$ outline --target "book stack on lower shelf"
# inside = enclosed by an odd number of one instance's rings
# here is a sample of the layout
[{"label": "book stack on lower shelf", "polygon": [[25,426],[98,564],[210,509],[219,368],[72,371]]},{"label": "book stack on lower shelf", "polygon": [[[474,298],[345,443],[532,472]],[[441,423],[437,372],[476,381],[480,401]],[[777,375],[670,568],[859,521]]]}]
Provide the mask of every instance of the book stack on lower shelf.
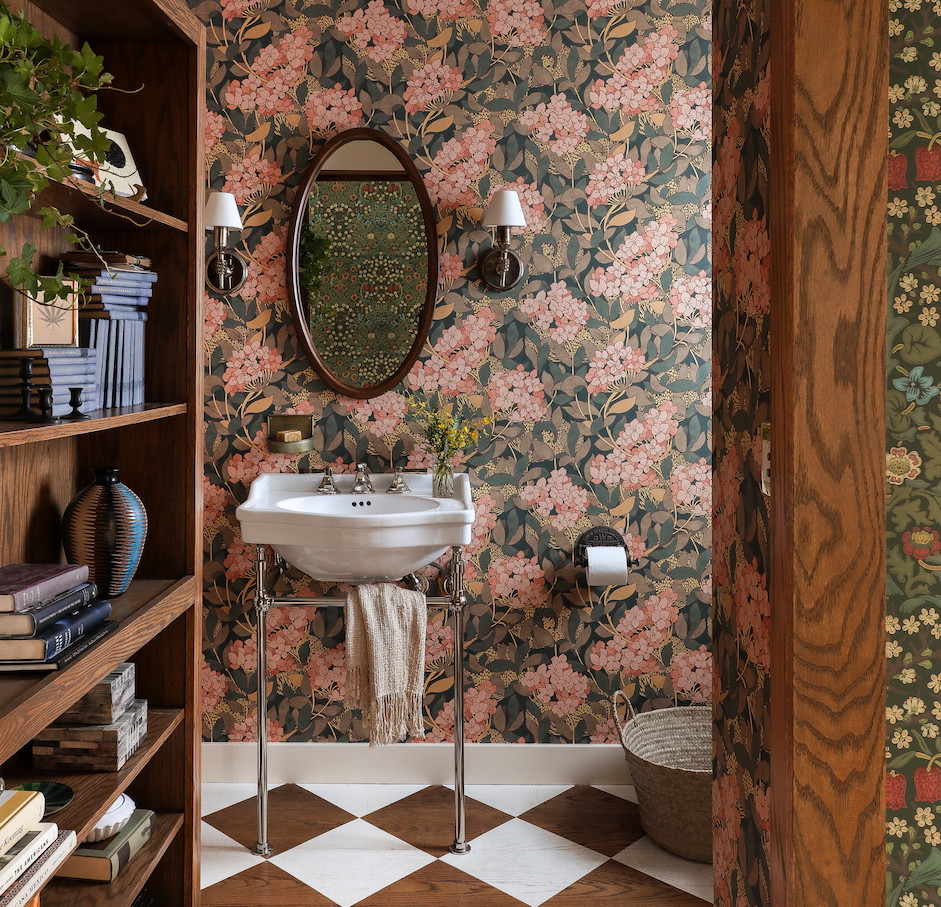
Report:
[{"label": "book stack on lower shelf", "polygon": [[116,629],[118,623],[110,620],[111,603],[99,599],[97,586],[88,580],[88,567],[83,565],[33,564],[11,564],[0,568],[0,672],[51,671],[60,669]]},{"label": "book stack on lower shelf", "polygon": [[31,907],[34,903],[38,904],[37,894],[41,888],[57,871],[73,851],[76,843],[75,831],[60,830],[55,823],[44,822],[45,798],[39,791],[11,790],[0,794],[0,907]]},{"label": "book stack on lower shelf", "polygon": [[55,876],[63,878],[107,883],[113,881],[151,838],[156,828],[156,813],[146,809],[134,809],[130,817],[115,835],[98,841],[84,843],[62,864]]},{"label": "book stack on lower shelf", "polygon": [[23,359],[30,359],[32,369],[30,402],[35,410],[40,408],[40,387],[47,386],[52,388],[52,415],[59,418],[72,412],[70,401],[70,387],[82,387],[83,408],[88,408],[98,396],[98,354],[96,350],[80,347],[37,347],[26,349],[0,350],[0,417],[9,418],[19,411],[23,403],[23,378],[21,372]]}]

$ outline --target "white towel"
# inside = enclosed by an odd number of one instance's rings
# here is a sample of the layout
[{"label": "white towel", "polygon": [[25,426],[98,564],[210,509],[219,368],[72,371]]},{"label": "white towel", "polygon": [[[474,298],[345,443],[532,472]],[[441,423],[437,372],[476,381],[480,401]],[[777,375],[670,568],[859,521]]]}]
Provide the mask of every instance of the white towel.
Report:
[{"label": "white towel", "polygon": [[348,595],[345,610],[347,659],[346,704],[362,708],[365,726],[370,729],[370,746],[394,743],[408,737],[424,737],[422,714],[427,607],[424,594],[386,583],[359,586]]}]

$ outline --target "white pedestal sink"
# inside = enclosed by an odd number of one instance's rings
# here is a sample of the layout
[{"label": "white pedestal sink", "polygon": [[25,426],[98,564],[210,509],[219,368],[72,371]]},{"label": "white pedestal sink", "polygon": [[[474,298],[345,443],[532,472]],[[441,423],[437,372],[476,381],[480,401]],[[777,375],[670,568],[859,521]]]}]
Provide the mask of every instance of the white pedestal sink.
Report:
[{"label": "white pedestal sink", "polygon": [[456,473],[453,498],[437,498],[432,495],[432,474],[408,474],[405,478],[413,493],[404,495],[386,494],[392,475],[370,475],[375,494],[352,494],[353,475],[334,476],[340,494],[330,495],[316,493],[323,474],[260,474],[252,483],[247,501],[235,510],[245,543],[270,545],[288,562],[314,579],[354,583],[399,579],[435,561],[451,547],[470,544],[474,512],[468,475]]}]

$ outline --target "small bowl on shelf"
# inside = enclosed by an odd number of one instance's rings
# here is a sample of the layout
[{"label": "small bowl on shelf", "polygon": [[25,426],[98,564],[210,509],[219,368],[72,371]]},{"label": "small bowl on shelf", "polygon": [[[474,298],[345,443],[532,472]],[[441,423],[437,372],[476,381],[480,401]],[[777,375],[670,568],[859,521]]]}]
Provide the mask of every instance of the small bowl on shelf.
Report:
[{"label": "small bowl on shelf", "polygon": [[[267,441],[269,449],[272,453],[293,454],[306,452],[314,449],[313,428],[313,417],[309,415],[292,415],[270,415],[267,420]],[[300,434],[300,440],[278,440],[278,434],[284,432],[296,432]]]},{"label": "small bowl on shelf", "polygon": [[121,794],[111,805],[95,826],[91,830],[84,840],[88,843],[102,841],[112,837],[120,831],[129,820],[136,807],[134,801],[126,794]]}]

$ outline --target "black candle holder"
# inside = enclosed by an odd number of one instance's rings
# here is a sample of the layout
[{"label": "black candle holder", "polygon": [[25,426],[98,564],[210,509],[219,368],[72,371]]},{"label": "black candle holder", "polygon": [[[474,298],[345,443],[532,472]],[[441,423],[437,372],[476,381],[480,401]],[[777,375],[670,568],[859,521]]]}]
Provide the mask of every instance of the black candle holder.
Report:
[{"label": "black candle holder", "polygon": [[82,404],[82,400],[84,388],[80,387],[69,387],[70,397],[70,404],[72,408],[71,412],[62,418],[66,420],[83,420],[90,417],[86,414],[81,412],[80,408]]},{"label": "black candle holder", "polygon": [[10,421],[27,422],[36,422],[43,421],[43,416],[32,407],[31,400],[33,386],[32,382],[33,372],[33,361],[31,357],[21,357],[20,362],[19,376],[21,381],[21,389],[22,401],[20,409],[9,418]]},{"label": "black candle holder", "polygon": [[58,422],[60,418],[53,416],[53,389],[51,385],[42,385],[38,387],[40,409],[42,414],[40,419],[44,423],[51,423]]}]

